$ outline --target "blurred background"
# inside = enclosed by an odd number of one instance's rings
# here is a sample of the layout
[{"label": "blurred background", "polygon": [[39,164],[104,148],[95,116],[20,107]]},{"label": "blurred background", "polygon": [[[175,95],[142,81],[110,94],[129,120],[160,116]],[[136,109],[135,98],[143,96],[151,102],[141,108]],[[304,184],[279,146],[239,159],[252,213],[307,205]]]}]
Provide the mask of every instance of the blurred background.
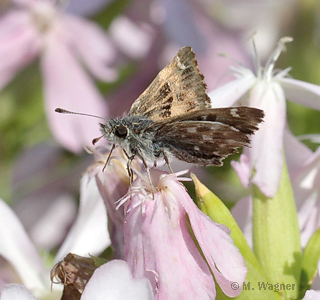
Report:
[{"label": "blurred background", "polygon": [[[316,0],[151,0],[87,0],[57,1],[7,0],[0,3],[0,197],[12,206],[35,243],[43,249],[54,249],[60,244],[76,215],[79,192],[79,181],[83,173],[93,161],[93,157],[84,151],[84,147],[99,135],[99,119],[55,114],[54,109],[58,107],[108,118],[123,115],[159,72],[183,46],[191,46],[196,54],[200,70],[204,75],[209,91],[231,80],[230,65],[242,64],[252,69],[258,52],[262,66],[276,46],[279,37],[290,36],[294,38],[276,64],[276,68],[283,69],[291,67],[290,75],[294,78],[320,85],[320,3]],[[229,163],[239,157],[235,155],[227,159],[222,168],[195,168],[202,180],[230,206],[246,194]],[[320,113],[292,103],[288,103],[288,121],[293,134],[298,135],[320,132]],[[258,51],[254,53],[250,37],[253,35]],[[317,146],[309,142],[308,146],[315,150]]]}]

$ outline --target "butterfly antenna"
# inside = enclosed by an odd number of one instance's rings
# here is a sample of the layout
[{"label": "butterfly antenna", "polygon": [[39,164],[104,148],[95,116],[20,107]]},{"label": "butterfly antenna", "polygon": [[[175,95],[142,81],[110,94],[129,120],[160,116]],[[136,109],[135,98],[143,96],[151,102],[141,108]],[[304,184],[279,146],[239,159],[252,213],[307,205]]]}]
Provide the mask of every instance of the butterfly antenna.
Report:
[{"label": "butterfly antenna", "polygon": [[74,112],[64,109],[60,108],[56,108],[55,111],[56,112],[58,113],[69,114],[81,115],[86,116],[93,117],[105,120],[105,118],[98,116],[90,114],[82,113]]}]

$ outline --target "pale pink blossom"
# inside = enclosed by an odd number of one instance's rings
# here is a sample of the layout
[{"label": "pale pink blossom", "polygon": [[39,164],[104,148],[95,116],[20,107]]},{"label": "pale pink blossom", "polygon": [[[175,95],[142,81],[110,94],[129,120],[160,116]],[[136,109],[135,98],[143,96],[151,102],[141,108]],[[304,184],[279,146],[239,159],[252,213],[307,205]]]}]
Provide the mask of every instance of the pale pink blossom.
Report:
[{"label": "pale pink blossom", "polygon": [[[320,226],[320,147],[317,151],[313,152],[296,138],[286,128],[284,136],[284,148],[286,156],[286,160],[291,181],[296,203],[301,237],[301,244],[304,249],[311,236]],[[233,215],[244,234],[249,245],[252,246],[252,196],[247,196],[236,203],[232,210]],[[312,137],[317,138],[314,134]]]},{"label": "pale pink blossom", "polygon": [[[275,63],[279,56],[284,49],[286,43],[293,40],[288,37],[280,39],[277,47],[270,57],[264,68],[262,68],[257,61],[257,69],[255,75],[252,71],[241,66],[233,67],[234,74],[237,79],[209,93],[213,107],[225,107],[233,105],[244,104],[264,110],[265,114],[264,122],[260,124],[259,129],[252,138],[251,147],[244,150],[240,158],[240,162],[233,162],[233,166],[238,174],[242,184],[246,187],[251,183],[255,183],[267,197],[273,197],[277,191],[283,166],[283,147],[284,133],[286,122],[286,99],[290,100],[309,107],[320,110],[320,86],[285,77],[289,73],[289,69],[277,72],[274,71]],[[254,174],[251,172],[255,170]]]},{"label": "pale pink blossom", "polygon": [[[115,258],[123,258],[124,237],[123,233],[124,215],[123,206],[119,207],[118,202],[127,193],[129,186],[129,178],[126,164],[128,164],[120,147],[115,148],[107,165],[106,166],[106,161],[110,153],[105,147],[98,147],[101,149],[91,149],[95,157],[95,163],[88,168],[87,172],[90,177],[95,178],[98,188],[106,206],[109,218],[109,231],[112,244],[113,253]],[[131,165],[131,168],[139,168],[139,164],[134,160]]]},{"label": "pale pink blossom", "polygon": [[[135,278],[147,277],[152,284],[155,299],[214,299],[216,294],[215,284],[211,272],[224,293],[230,297],[234,297],[240,294],[247,270],[240,252],[235,246],[227,228],[214,222],[199,210],[174,174],[169,175],[157,170],[150,170],[154,186],[153,190],[147,178],[139,177],[134,184],[125,202],[125,222],[124,226],[125,242],[125,258],[129,265]],[[187,215],[195,238],[201,250],[201,255],[188,229]],[[236,290],[232,290],[232,282],[237,282],[240,287]]]},{"label": "pale pink blossom", "polygon": [[318,148],[295,172],[291,174],[291,180],[297,206],[299,222],[301,233],[301,243],[304,248],[312,234],[320,227],[320,148]]},{"label": "pale pink blossom", "polygon": [[[11,209],[4,201],[0,200],[0,255],[7,260],[15,270],[17,274],[17,278],[12,278],[11,282],[22,282],[32,293],[36,297],[43,297],[51,293],[50,271],[45,264],[39,253],[27,234],[20,221]],[[86,255],[90,254],[97,255],[110,245],[110,241],[107,229],[107,218],[105,206],[96,186],[95,180],[90,180],[87,175],[82,178],[81,187],[80,205],[78,217],[67,238],[55,258],[54,263],[62,259],[67,253],[72,252],[81,255]],[[53,293],[60,294],[61,290],[56,285]]]},{"label": "pale pink blossom", "polygon": [[1,56],[0,69],[0,90],[4,87],[19,71],[37,58],[40,58],[40,65],[44,82],[45,108],[51,129],[57,140],[69,150],[75,152],[81,151],[84,145],[89,144],[92,136],[99,132],[95,120],[90,119],[76,118],[72,115],[62,118],[53,111],[57,107],[64,107],[72,110],[87,111],[90,106],[90,113],[106,116],[107,112],[104,101],[83,65],[97,78],[104,81],[113,81],[116,77],[116,72],[109,67],[114,57],[114,51],[112,45],[103,31],[95,24],[82,18],[65,14],[57,4],[50,0],[14,1],[0,20],[0,52]]}]

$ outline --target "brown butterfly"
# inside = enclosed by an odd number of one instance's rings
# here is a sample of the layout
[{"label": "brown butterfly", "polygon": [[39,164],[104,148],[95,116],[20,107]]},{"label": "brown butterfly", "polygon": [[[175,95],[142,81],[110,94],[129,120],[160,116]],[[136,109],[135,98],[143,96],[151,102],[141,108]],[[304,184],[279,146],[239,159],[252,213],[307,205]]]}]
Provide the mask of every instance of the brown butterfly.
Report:
[{"label": "brown butterfly", "polygon": [[[210,100],[206,93],[206,85],[203,80],[203,75],[199,72],[195,55],[190,47],[182,47],[171,62],[161,71],[149,86],[132,105],[128,115],[121,118],[107,119],[100,126],[102,136],[93,140],[93,144],[104,136],[113,144],[112,151],[117,144],[121,147],[128,158],[128,171],[130,175],[130,163],[136,156],[140,158],[149,172],[147,162],[152,161],[156,166],[156,161],[161,158],[165,160],[171,170],[169,163],[169,158],[174,157],[183,161],[203,166],[213,165],[220,166],[224,158],[233,153],[237,152],[237,148],[250,145],[249,135],[253,134],[258,128],[258,124],[262,121],[264,114],[262,110],[249,107],[233,107],[213,109],[210,104]],[[56,112],[63,113],[74,113],[57,107]]]}]

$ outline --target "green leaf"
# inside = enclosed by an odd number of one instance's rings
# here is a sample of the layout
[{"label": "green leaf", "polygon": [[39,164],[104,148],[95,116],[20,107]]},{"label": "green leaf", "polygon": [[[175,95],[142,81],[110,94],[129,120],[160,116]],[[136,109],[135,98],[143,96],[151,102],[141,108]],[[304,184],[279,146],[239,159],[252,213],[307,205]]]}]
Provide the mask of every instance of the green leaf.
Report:
[{"label": "green leaf", "polygon": [[284,165],[280,183],[278,190],[274,198],[268,198],[261,192],[257,186],[253,186],[253,250],[270,283],[274,284],[280,284],[291,285],[293,288],[278,292],[285,299],[295,299],[298,297],[301,269],[301,256],[300,233],[295,202],[289,177],[286,165]]}]

